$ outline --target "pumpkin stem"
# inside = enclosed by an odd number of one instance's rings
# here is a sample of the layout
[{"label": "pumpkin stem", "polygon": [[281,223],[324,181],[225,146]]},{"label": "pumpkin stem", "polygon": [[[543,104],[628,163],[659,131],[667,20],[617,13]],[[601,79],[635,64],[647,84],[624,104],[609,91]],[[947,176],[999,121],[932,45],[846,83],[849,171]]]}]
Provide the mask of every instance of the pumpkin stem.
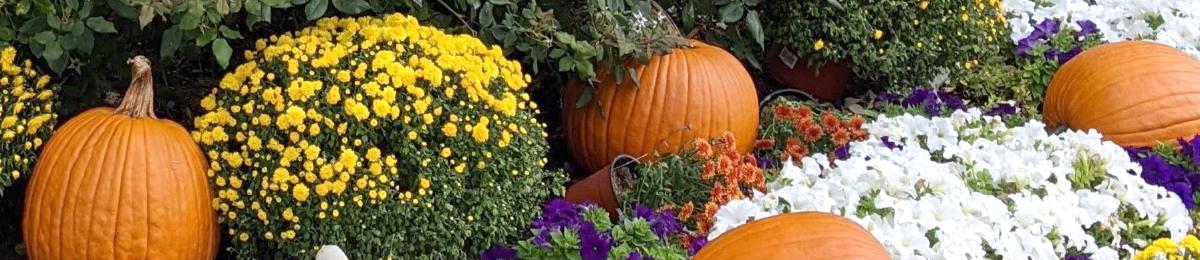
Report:
[{"label": "pumpkin stem", "polygon": [[136,118],[143,118],[148,117],[152,119],[158,119],[154,113],[154,100],[153,79],[151,65],[150,61],[143,56],[139,55],[127,60],[127,64],[131,65],[132,78],[121,103],[113,112]]}]

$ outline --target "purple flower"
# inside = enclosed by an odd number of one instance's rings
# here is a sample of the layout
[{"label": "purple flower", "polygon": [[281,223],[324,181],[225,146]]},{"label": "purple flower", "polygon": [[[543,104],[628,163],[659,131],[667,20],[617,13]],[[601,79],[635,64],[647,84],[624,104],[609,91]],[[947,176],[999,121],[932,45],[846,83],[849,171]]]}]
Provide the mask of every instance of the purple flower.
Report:
[{"label": "purple flower", "polygon": [[[1058,49],[1050,48],[1052,49],[1047,50],[1043,55],[1046,60],[1059,60],[1058,58],[1061,53]],[[1064,63],[1060,61],[1059,64],[1060,64]]]},{"label": "purple flower", "polygon": [[994,108],[984,115],[991,116],[996,116],[1001,117],[1014,114],[1016,113],[1016,109],[1012,104],[1003,103]]},{"label": "purple flower", "polygon": [[1040,32],[1045,36],[1049,36],[1058,33],[1060,28],[1058,20],[1047,18],[1040,23],[1034,27],[1036,32]]},{"label": "purple flower", "polygon": [[1181,137],[1177,141],[1181,148],[1183,155],[1188,156],[1193,164],[1200,165],[1200,135],[1196,135],[1189,141],[1184,141]]},{"label": "purple flower", "polygon": [[561,228],[573,228],[578,226],[580,222],[583,222],[579,207],[563,199],[560,198],[549,201],[543,209],[541,217],[534,220],[531,224],[533,228],[543,230],[557,230]]},{"label": "purple flower", "polygon": [[1017,56],[1021,58],[1025,58],[1027,59],[1032,57],[1032,54],[1030,53],[1035,45],[1037,45],[1042,40],[1032,37],[1035,36],[1031,34],[1030,37],[1025,38],[1018,41],[1015,51]]},{"label": "purple flower", "polygon": [[537,230],[537,235],[533,239],[533,243],[536,245],[548,248],[552,246],[549,241],[550,236],[553,231],[547,229]]},{"label": "purple flower", "polygon": [[1075,47],[1069,51],[1057,54],[1056,58],[1059,62],[1060,65],[1065,63],[1079,54],[1083,50],[1079,47]]},{"label": "purple flower", "polygon": [[890,103],[900,99],[900,96],[898,95],[886,92],[878,92],[876,96],[877,100],[884,103]]},{"label": "purple flower", "polygon": [[610,238],[607,234],[598,232],[593,224],[589,222],[584,222],[579,230],[580,241],[580,254],[583,260],[603,260],[607,258],[612,246]]},{"label": "purple flower", "polygon": [[890,149],[902,148],[902,146],[898,145],[890,140],[888,136],[884,136],[879,140],[881,140],[885,147],[889,148]]},{"label": "purple flower", "polygon": [[1190,210],[1195,207],[1194,192],[1193,188],[1200,177],[1196,177],[1197,173],[1191,173],[1180,167],[1170,164],[1157,154],[1151,153],[1145,158],[1136,161],[1143,167],[1141,177],[1148,183],[1160,186],[1174,193],[1180,197],[1186,208]]},{"label": "purple flower", "polygon": [[1077,37],[1085,37],[1091,34],[1098,32],[1098,30],[1095,23],[1089,20],[1081,20],[1076,23],[1080,26],[1080,30],[1076,34]]},{"label": "purple flower", "polygon": [[511,248],[506,247],[502,246],[494,246],[484,252],[485,253],[479,258],[482,260],[507,260],[516,259],[517,251]]},{"label": "purple flower", "polygon": [[1067,256],[1064,260],[1090,260],[1090,258],[1086,255],[1069,255],[1071,256]]},{"label": "purple flower", "polygon": [[933,116],[937,116],[941,114],[942,109],[942,105],[937,102],[937,99],[926,99],[921,105],[924,110],[928,115]]},{"label": "purple flower", "polygon": [[757,165],[758,167],[763,169],[774,168],[774,162],[769,159],[765,157],[759,157],[756,159]]},{"label": "purple flower", "polygon": [[636,203],[635,206],[635,215],[638,217],[643,219],[647,221],[651,221],[654,217],[654,211],[651,209],[640,203]]},{"label": "purple flower", "polygon": [[679,222],[671,211],[664,211],[655,213],[655,211],[639,203],[635,204],[635,214],[636,216],[645,220],[650,224],[652,232],[657,236],[665,241],[675,234],[684,230],[683,224]]},{"label": "purple flower", "polygon": [[845,159],[849,157],[848,145],[844,145],[835,149],[834,153],[837,159]]},{"label": "purple flower", "polygon": [[631,252],[629,256],[628,255],[627,260],[650,260],[654,259],[650,257],[645,257],[635,250],[636,251]]},{"label": "purple flower", "polygon": [[941,101],[945,104],[945,106],[951,110],[958,110],[966,108],[962,99],[948,92],[939,92],[938,96]]},{"label": "purple flower", "polygon": [[920,88],[916,88],[901,102],[902,106],[909,107],[913,107],[924,104],[929,100],[936,102],[936,97],[935,93],[931,90]]},{"label": "purple flower", "polygon": [[689,249],[689,256],[693,256],[701,250],[708,242],[707,238],[702,236],[701,237],[697,237],[693,240],[692,244]]}]

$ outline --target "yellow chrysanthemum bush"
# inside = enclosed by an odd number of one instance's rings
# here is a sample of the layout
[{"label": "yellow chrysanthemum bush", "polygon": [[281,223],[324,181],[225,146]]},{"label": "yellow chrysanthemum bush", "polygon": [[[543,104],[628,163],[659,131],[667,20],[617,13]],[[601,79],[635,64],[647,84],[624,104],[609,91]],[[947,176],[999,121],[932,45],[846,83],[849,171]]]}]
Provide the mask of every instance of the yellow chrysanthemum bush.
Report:
[{"label": "yellow chrysanthemum bush", "polygon": [[4,195],[4,190],[24,174],[30,172],[38,150],[49,136],[56,122],[57,116],[54,112],[55,94],[48,75],[39,74],[32,66],[32,62],[28,60],[20,61],[16,59],[16,50],[11,47],[0,48],[0,196]]},{"label": "yellow chrysanthemum bush", "polygon": [[537,107],[524,91],[530,80],[517,62],[506,59],[499,47],[487,47],[471,36],[446,34],[434,28],[422,26],[412,17],[394,14],[378,18],[328,18],[317,21],[315,26],[257,41],[255,50],[244,53],[247,61],[221,79],[220,86],[200,101],[205,113],[197,118],[195,136],[211,160],[210,182],[219,197],[213,201],[233,245],[228,249],[239,258],[311,258],[321,245],[338,245],[354,259],[406,258],[459,259],[476,257],[491,245],[510,241],[522,233],[545,199],[562,190],[546,183],[564,181],[561,173],[542,170],[547,147],[543,125],[536,121]]}]

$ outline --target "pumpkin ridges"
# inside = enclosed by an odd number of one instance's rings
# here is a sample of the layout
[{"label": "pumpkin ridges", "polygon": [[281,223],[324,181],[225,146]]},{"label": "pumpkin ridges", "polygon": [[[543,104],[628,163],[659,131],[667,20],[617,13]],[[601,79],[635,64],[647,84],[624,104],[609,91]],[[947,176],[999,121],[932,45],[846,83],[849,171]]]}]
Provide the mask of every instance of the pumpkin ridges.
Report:
[{"label": "pumpkin ridges", "polygon": [[[57,207],[64,210],[55,216],[59,221],[58,230],[63,233],[82,233],[78,228],[79,211],[83,208],[76,205],[85,198],[79,196],[78,190],[83,178],[92,175],[94,169],[94,175],[103,175],[103,169],[87,162],[94,162],[90,158],[107,156],[105,154],[95,155],[87,152],[88,157],[80,157],[82,163],[72,163],[73,167],[82,168],[82,170],[71,170],[71,175],[65,175],[62,194]],[[108,126],[121,123],[116,120],[112,120],[108,118],[101,118],[102,128],[93,128],[88,143],[93,147],[98,147],[106,144],[101,143],[105,135],[110,134]],[[69,236],[59,233],[58,237],[60,250],[60,254],[69,255],[77,255],[73,252],[87,249],[87,244],[79,245],[78,243],[87,241],[72,240],[62,241]],[[82,212],[83,216],[91,212]]]},{"label": "pumpkin ridges", "polygon": [[[42,225],[41,211],[37,210],[47,207],[45,205],[30,203],[40,201],[44,203],[50,202],[48,199],[33,199],[46,197],[50,192],[40,192],[31,189],[27,191],[26,202],[26,209],[27,215],[23,218],[24,226],[37,226]],[[43,156],[39,157],[39,162],[35,167],[34,172],[40,172],[39,167],[53,167],[58,164],[60,158],[59,154],[62,147],[50,144],[56,140],[51,138],[43,149]],[[73,138],[77,134],[87,133],[81,128],[66,128],[65,126],[70,124],[65,124],[63,128],[58,128],[57,133],[68,136]],[[41,243],[45,237],[44,233],[31,234],[27,231],[23,232],[27,244],[32,243]],[[29,186],[35,186],[42,182],[51,181],[50,177],[56,177],[42,174],[36,174],[31,176]],[[37,248],[30,247],[31,250],[38,249],[47,249],[43,247]],[[43,162],[48,163],[44,166],[40,166]],[[49,252],[44,253],[49,255]]]},{"label": "pumpkin ridges", "polygon": [[839,216],[821,212],[802,212],[777,215],[747,223],[727,232],[707,245],[693,259],[749,259],[760,260],[783,259],[889,259],[886,250],[870,233],[853,221]]},{"label": "pumpkin ridges", "polygon": [[[173,133],[174,140],[168,142],[175,144],[175,150],[180,156],[184,169],[207,169],[208,165],[204,163],[203,153],[199,146],[193,142],[191,137],[183,126],[172,122],[167,125],[160,125],[161,128],[176,129]],[[205,259],[211,259],[216,257],[218,234],[216,223],[216,213],[212,211],[210,203],[195,203],[195,211],[187,211],[193,213],[202,214],[193,218],[209,224],[197,225],[200,234],[210,234],[201,247],[191,247],[196,248],[198,255],[203,255]],[[201,200],[213,197],[206,178],[205,174],[194,174],[190,176],[185,175],[184,178],[191,177],[193,196]]]},{"label": "pumpkin ridges", "polygon": [[[1136,78],[1132,77],[1122,78],[1116,80],[1112,80],[1102,85],[1098,91],[1090,91],[1088,98],[1082,100],[1094,100],[1096,95],[1115,95],[1108,98],[1116,98],[1140,100],[1155,100],[1162,97],[1149,98],[1140,96],[1146,94],[1157,93],[1159,92],[1123,92],[1119,91],[1109,92],[1110,88],[1127,84],[1144,85],[1153,85],[1155,82],[1138,82],[1146,78],[1157,78],[1172,75],[1177,73],[1187,75],[1187,71],[1177,69],[1171,71],[1168,67],[1163,70],[1143,74]],[[1092,117],[1078,118],[1074,120],[1083,125],[1092,124],[1102,124],[1109,125],[1104,122],[1094,122],[1105,117],[1110,117],[1118,113],[1127,112],[1123,109],[1140,104],[1154,105],[1154,104],[1142,102],[1132,102],[1129,104],[1120,104],[1126,107],[1112,107],[1112,104],[1107,104],[1103,102],[1081,102],[1083,107],[1074,110],[1093,111],[1103,110],[1114,111],[1117,113],[1108,113],[1086,114]],[[1168,93],[1162,96],[1168,96],[1176,93]],[[1115,73],[1120,73],[1120,72],[1108,70],[1108,72]],[[1090,79],[1087,81],[1092,81],[1097,79]]]},{"label": "pumpkin ridges", "polygon": [[[87,183],[92,183],[96,184],[92,190],[91,195],[85,198],[99,198],[101,195],[97,193],[101,190],[101,179],[105,180],[109,183],[116,182],[118,188],[112,189],[111,186],[103,191],[107,192],[115,190],[120,190],[120,182],[119,178],[111,178],[107,173],[118,172],[111,169],[107,168],[108,164],[101,163],[101,165],[93,165],[88,168],[97,170],[94,173],[84,172],[87,176],[95,176],[95,180],[88,180]],[[129,138],[131,131],[121,131],[129,129],[126,127],[115,127],[113,128],[96,128],[97,132],[106,131],[111,130],[110,136],[102,139],[109,140],[109,143],[106,143],[101,146],[106,148],[100,160],[96,160],[92,162],[105,162],[109,160],[107,157],[117,154],[112,150],[125,151],[124,147],[119,147],[111,142],[111,136],[116,136],[124,134],[125,138]],[[87,206],[71,206],[76,210],[75,214],[79,215],[81,209],[87,209],[82,215],[85,217],[87,225],[84,230],[89,234],[95,234],[94,228],[95,226],[94,213],[100,206],[96,203],[103,201],[98,199],[91,200],[77,199],[76,202],[88,201],[91,204]],[[106,253],[102,254],[96,254],[92,253],[93,244],[98,240],[89,239],[81,242],[90,242],[85,246],[84,255],[112,255],[112,250],[106,250],[102,244],[96,249]],[[119,126],[129,122],[121,118],[107,117],[104,121],[112,121]],[[113,209],[120,208],[120,200],[117,200]]]},{"label": "pumpkin ridges", "polygon": [[[1111,130],[1105,132],[1106,135],[1119,135],[1143,131],[1148,131],[1195,120],[1200,117],[1200,112],[1195,106],[1179,106],[1164,108],[1156,104],[1144,102],[1127,104],[1125,107],[1114,107],[1115,113],[1108,113],[1100,118],[1109,119],[1094,123],[1080,123],[1079,126],[1083,127],[1095,125],[1108,125],[1112,126]],[[1138,115],[1145,115],[1150,118],[1158,119],[1156,122],[1136,125],[1128,124],[1119,124],[1115,121],[1125,117],[1137,116]],[[1171,94],[1151,99],[1167,102],[1173,100],[1183,99],[1186,101],[1189,96],[1197,97],[1196,100],[1200,100],[1200,90],[1194,92],[1179,94]],[[1134,109],[1139,107],[1149,107],[1149,109]]]}]

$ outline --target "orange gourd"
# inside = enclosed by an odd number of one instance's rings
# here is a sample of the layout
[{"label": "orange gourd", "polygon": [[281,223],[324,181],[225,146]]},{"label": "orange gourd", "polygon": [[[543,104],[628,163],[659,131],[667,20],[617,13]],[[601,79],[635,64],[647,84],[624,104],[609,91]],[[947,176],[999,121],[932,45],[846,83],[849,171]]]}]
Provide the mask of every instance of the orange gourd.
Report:
[{"label": "orange gourd", "polygon": [[604,167],[621,153],[653,161],[654,152],[671,153],[698,138],[715,138],[728,131],[735,135],[739,152],[748,152],[755,138],[759,112],[757,92],[749,74],[735,57],[723,49],[690,39],[691,48],[675,49],[669,54],[652,57],[647,64],[635,67],[638,85],[627,77],[618,86],[611,73],[600,73],[600,81],[594,90],[590,104],[578,108],[574,105],[583,95],[586,86],[577,83],[568,86],[564,98],[564,134],[574,158],[589,172],[594,172]]},{"label": "orange gourd", "polygon": [[218,244],[215,213],[211,205],[212,197],[205,175],[208,166],[203,154],[188,132],[178,123],[156,117],[153,112],[153,82],[149,61],[141,56],[131,59],[133,79],[120,106],[116,108],[104,107],[87,110],[64,124],[51,136],[34,168],[26,196],[23,226],[23,233],[29,257],[37,259],[214,259]]},{"label": "orange gourd", "polygon": [[693,259],[700,260],[829,260],[854,259],[862,260],[891,259],[886,250],[871,234],[856,223],[843,217],[823,212],[800,212],[777,215],[748,223],[728,231],[704,247]]},{"label": "orange gourd", "polygon": [[1147,41],[1128,41],[1102,45],[1085,51],[1068,62],[1056,72],[1047,90],[1044,106],[1044,117],[1048,130],[1063,126],[1073,129],[1095,129],[1108,139],[1122,146],[1151,146],[1160,141],[1171,143],[1178,138],[1190,138],[1200,132],[1200,62],[1175,48]]}]

